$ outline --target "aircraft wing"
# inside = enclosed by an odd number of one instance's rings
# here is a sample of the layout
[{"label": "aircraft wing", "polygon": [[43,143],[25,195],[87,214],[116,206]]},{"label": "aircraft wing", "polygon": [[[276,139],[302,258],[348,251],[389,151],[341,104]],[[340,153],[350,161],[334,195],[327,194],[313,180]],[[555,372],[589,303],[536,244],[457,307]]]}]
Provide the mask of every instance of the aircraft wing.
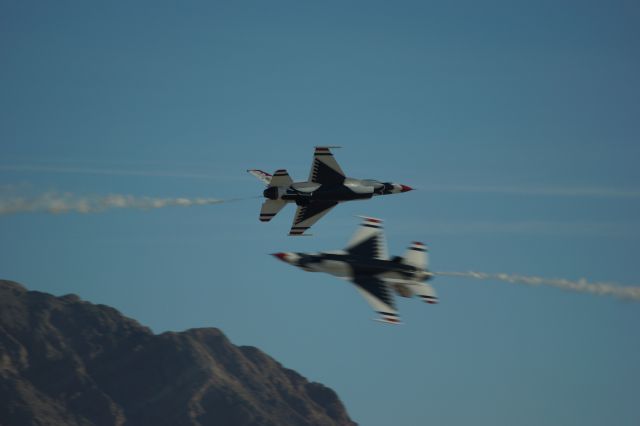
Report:
[{"label": "aircraft wing", "polygon": [[289,235],[294,236],[303,235],[305,231],[309,228],[339,203],[332,201],[311,201],[308,205],[302,206],[298,206]]},{"label": "aircraft wing", "polygon": [[345,179],[345,175],[333,156],[333,155],[328,147],[315,147],[314,156],[311,169],[309,176],[308,181],[322,184],[333,185],[342,184]]},{"label": "aircraft wing", "polygon": [[351,254],[359,257],[383,259],[389,259],[387,246],[382,225],[382,220],[368,217],[363,217],[363,221],[360,226],[352,237],[345,250]]},{"label": "aircraft wing", "polygon": [[395,308],[395,304],[392,293],[387,284],[382,280],[373,276],[356,276],[350,280],[355,285],[357,289],[369,304],[381,317],[376,320],[392,324],[400,324],[401,322],[397,311]]}]

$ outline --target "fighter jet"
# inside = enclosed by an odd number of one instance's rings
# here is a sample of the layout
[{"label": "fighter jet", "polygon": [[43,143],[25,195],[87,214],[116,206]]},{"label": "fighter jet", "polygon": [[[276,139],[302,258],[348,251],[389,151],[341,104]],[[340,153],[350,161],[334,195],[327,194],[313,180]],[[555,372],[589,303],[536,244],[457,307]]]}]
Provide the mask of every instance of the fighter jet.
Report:
[{"label": "fighter jet", "polygon": [[368,199],[374,196],[400,193],[412,190],[409,186],[388,182],[382,182],[371,179],[357,179],[346,177],[329,149],[337,147],[317,146],[315,150],[311,170],[307,181],[294,183],[286,170],[282,169],[278,170],[272,175],[260,170],[252,169],[247,171],[268,185],[263,194],[266,199],[261,208],[259,219],[264,222],[270,221],[288,203],[295,202],[298,206],[289,235],[293,236],[308,235],[304,232],[309,228],[340,202],[355,200]]},{"label": "fighter jet", "polygon": [[370,305],[380,316],[376,320],[392,324],[401,324],[394,300],[394,293],[404,297],[418,296],[422,301],[431,304],[439,303],[435,290],[425,282],[434,276],[427,269],[427,248],[421,242],[413,242],[402,257],[389,258],[381,220],[373,218],[363,217],[363,221],[344,250],[316,253],[302,253],[282,252],[273,254],[276,258],[309,272],[325,272],[351,282]]}]

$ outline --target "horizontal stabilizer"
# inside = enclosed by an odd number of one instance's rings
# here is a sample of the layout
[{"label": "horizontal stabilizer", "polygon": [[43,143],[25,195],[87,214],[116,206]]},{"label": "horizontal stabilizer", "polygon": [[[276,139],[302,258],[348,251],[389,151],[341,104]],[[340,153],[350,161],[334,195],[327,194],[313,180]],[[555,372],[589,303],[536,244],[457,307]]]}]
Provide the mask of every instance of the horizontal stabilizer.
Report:
[{"label": "horizontal stabilizer", "polygon": [[267,199],[263,204],[261,209],[260,214],[259,220],[263,222],[267,222],[277,215],[278,212],[285,206],[286,206],[287,202],[282,200],[273,200]]},{"label": "horizontal stabilizer", "polygon": [[435,290],[431,285],[424,283],[420,283],[413,288],[414,292],[423,302],[431,304],[435,304],[440,303]]},{"label": "horizontal stabilizer", "polygon": [[269,186],[271,187],[278,186],[290,186],[293,182],[286,169],[278,169],[274,174],[270,181]]},{"label": "horizontal stabilizer", "polygon": [[394,278],[382,278],[386,283],[391,286],[398,285],[406,288],[411,292],[408,293],[416,296],[426,303],[437,304],[439,299],[435,290],[431,285],[420,281],[410,280]]}]

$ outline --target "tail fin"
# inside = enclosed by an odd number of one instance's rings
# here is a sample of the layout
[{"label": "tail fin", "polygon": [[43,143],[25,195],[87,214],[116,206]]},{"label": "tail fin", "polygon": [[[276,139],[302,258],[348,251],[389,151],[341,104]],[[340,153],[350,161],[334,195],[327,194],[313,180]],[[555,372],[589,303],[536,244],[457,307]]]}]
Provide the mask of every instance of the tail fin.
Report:
[{"label": "tail fin", "polygon": [[413,266],[422,270],[426,270],[428,266],[428,256],[427,247],[423,243],[417,242],[413,242],[406,252],[401,260],[402,263]]},{"label": "tail fin", "polygon": [[286,169],[280,169],[273,173],[275,174],[271,178],[269,184],[270,187],[279,186],[290,186],[293,182]]},{"label": "tail fin", "polygon": [[262,182],[268,186],[273,176],[261,170],[255,169],[249,169],[246,171],[258,179]]}]

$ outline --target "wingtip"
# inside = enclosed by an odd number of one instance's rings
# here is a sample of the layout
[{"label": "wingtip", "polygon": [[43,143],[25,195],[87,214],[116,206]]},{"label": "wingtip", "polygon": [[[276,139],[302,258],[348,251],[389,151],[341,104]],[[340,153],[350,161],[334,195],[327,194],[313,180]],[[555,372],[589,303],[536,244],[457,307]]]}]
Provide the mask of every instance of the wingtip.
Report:
[{"label": "wingtip", "polygon": [[400,325],[404,324],[403,322],[398,319],[390,320],[392,319],[379,318],[375,318],[372,320],[379,322],[387,324],[396,325]]},{"label": "wingtip", "polygon": [[362,215],[356,215],[356,217],[360,218],[367,222],[370,222],[380,224],[384,222],[383,219],[376,218]]}]

